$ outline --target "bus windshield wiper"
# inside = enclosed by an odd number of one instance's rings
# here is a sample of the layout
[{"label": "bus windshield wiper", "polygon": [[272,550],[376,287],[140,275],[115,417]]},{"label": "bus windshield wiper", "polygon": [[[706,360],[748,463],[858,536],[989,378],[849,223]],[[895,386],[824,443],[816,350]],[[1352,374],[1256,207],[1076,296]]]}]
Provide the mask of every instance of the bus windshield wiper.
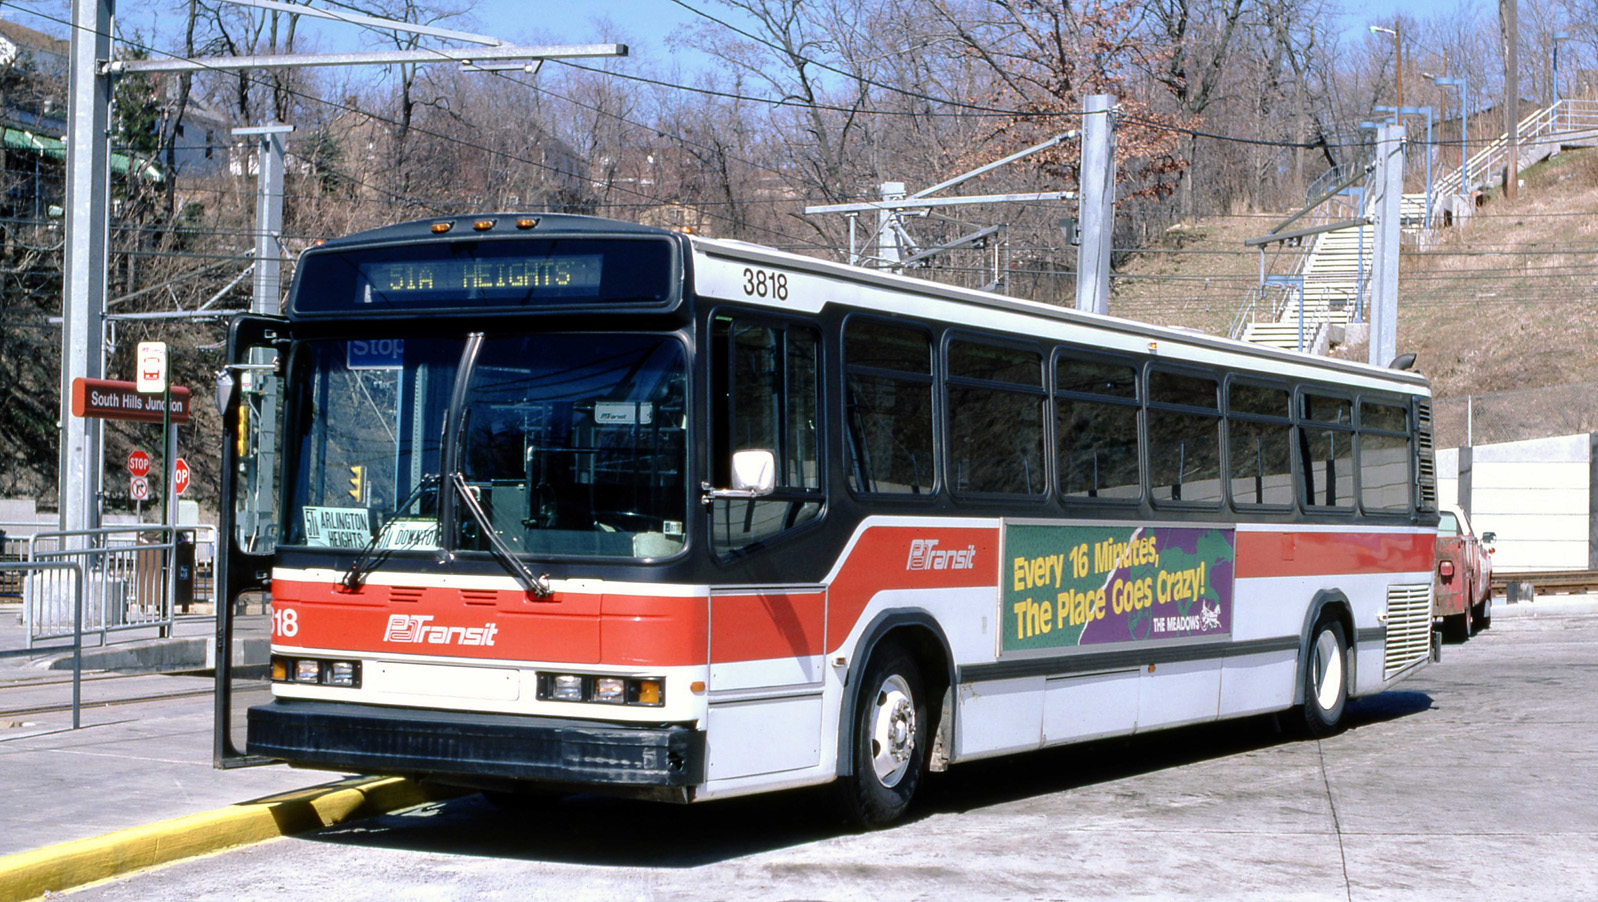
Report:
[{"label": "bus windshield wiper", "polygon": [[[383,548],[381,554],[375,554],[388,528],[394,522],[392,517],[389,522],[380,527],[372,536],[357,556],[340,582],[346,591],[357,591],[363,584],[366,576],[387,559],[393,548]],[[437,474],[426,474],[418,482],[409,494],[395,509],[395,516],[403,515],[427,487],[436,483],[439,478]]]},{"label": "bus windshield wiper", "polygon": [[497,558],[522,582],[528,593],[538,601],[548,601],[552,599],[553,591],[548,574],[534,575],[525,565],[503,542],[490,524],[487,516],[462,475],[457,471],[452,478],[458,496],[463,502],[481,531],[487,538],[491,549]]}]

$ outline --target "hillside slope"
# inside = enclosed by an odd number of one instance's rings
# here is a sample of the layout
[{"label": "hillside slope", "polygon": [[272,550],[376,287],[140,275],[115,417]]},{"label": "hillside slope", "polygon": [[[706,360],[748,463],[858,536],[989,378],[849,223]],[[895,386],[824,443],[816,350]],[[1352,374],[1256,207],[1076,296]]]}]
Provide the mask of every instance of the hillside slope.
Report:
[{"label": "hillside slope", "polygon": [[[1441,407],[1470,396],[1598,382],[1598,149],[1567,151],[1525,171],[1519,198],[1512,204],[1495,191],[1485,197],[1475,216],[1460,226],[1438,230],[1430,247],[1405,249],[1400,260],[1398,350],[1417,354],[1416,368],[1431,380]],[[1243,239],[1266,233],[1283,215],[1210,217],[1168,233],[1158,246],[1133,255],[1115,280],[1110,312],[1118,315],[1223,334],[1259,276],[1258,254],[1243,247]],[[1560,415],[1550,427],[1584,432],[1589,417],[1572,417],[1565,396],[1598,408],[1598,391],[1551,393],[1538,406]]]}]

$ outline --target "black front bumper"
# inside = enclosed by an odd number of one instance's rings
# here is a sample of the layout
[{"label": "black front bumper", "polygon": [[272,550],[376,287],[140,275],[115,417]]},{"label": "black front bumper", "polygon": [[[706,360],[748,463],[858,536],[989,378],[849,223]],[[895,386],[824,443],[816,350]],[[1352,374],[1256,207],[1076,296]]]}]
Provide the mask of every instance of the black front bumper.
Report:
[{"label": "black front bumper", "polygon": [[387,708],[343,703],[278,700],[248,710],[247,752],[282,759],[297,766],[362,773],[544,781],[570,785],[685,788],[703,782],[705,751],[704,733],[683,725],[635,725],[486,713]]}]

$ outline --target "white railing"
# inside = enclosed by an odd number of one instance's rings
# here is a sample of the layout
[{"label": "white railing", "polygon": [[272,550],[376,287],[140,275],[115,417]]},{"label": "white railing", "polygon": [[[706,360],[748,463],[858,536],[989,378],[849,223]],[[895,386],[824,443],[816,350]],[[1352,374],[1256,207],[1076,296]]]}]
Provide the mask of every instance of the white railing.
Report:
[{"label": "white railing", "polygon": [[[1518,145],[1543,143],[1557,135],[1598,131],[1598,101],[1562,99],[1549,106],[1535,110],[1521,120],[1517,129]],[[1468,157],[1463,169],[1455,169],[1436,180],[1434,189],[1437,194],[1463,194],[1495,178],[1495,173],[1508,165],[1508,133],[1506,132]]]}]

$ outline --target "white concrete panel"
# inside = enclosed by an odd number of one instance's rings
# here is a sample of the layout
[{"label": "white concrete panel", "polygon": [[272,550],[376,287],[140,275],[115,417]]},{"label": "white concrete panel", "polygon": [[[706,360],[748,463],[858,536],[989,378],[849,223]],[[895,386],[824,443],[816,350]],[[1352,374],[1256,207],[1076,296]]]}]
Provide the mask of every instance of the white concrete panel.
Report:
[{"label": "white concrete panel", "polygon": [[1229,658],[1224,661],[1222,668],[1219,713],[1222,717],[1245,715],[1285,709],[1291,706],[1297,672],[1297,655],[1293,650]]},{"label": "white concrete panel", "polygon": [[1584,518],[1588,516],[1590,505],[1585,482],[1580,487],[1547,487],[1534,485],[1511,488],[1491,488],[1473,487],[1471,515],[1473,527],[1480,519],[1503,513],[1522,513],[1575,515]]},{"label": "white concrete panel", "polygon": [[1586,463],[1590,457],[1590,438],[1585,432],[1563,436],[1475,446],[1473,450],[1473,459],[1476,464],[1499,462],[1553,462],[1557,461]]},{"label": "white concrete panel", "polygon": [[1042,741],[1042,715],[1045,679],[1039,676],[961,685],[958,690],[955,745],[957,759],[967,759],[1039,747]]},{"label": "white concrete panel", "polygon": [[1530,462],[1486,462],[1478,461],[1473,465],[1471,482],[1473,492],[1483,489],[1532,487],[1585,489],[1588,483],[1590,465],[1585,461],[1576,462],[1556,461]]},{"label": "white concrete panel", "polygon": [[1050,744],[1089,739],[1132,732],[1136,724],[1141,670],[1129,670],[1118,672],[1049,680],[1045,689],[1043,734],[1045,742]]},{"label": "white concrete panel", "polygon": [[1497,545],[1501,552],[1506,543],[1579,541],[1585,544],[1588,531],[1588,517],[1584,514],[1484,513],[1478,517],[1473,515],[1472,523],[1478,532],[1492,531],[1497,534]]},{"label": "white concrete panel", "polygon": [[1137,727],[1138,732],[1160,727],[1213,720],[1217,717],[1220,691],[1221,665],[1218,660],[1160,664],[1152,674],[1144,673],[1139,686],[1138,718]]},{"label": "white concrete panel", "polygon": [[1577,541],[1507,541],[1500,539],[1496,544],[1496,551],[1494,555],[1494,574],[1506,574],[1516,571],[1539,570],[1588,570],[1588,542],[1584,539]]},{"label": "white concrete panel", "polygon": [[718,780],[811,767],[819,764],[822,700],[819,693],[813,696],[711,705],[708,714],[707,780]]}]

